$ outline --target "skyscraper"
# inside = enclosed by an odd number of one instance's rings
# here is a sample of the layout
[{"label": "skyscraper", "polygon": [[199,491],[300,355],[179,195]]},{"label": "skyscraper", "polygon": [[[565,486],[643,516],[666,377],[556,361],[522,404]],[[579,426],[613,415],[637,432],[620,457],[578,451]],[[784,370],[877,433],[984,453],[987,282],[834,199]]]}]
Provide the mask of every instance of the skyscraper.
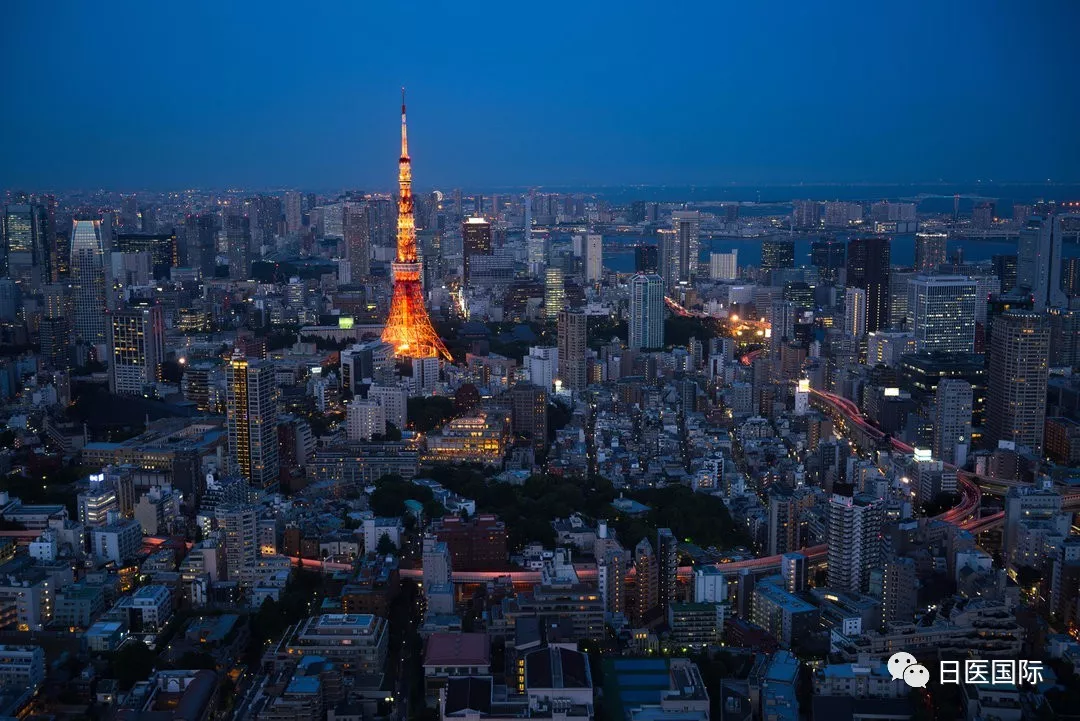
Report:
[{"label": "skyscraper", "polygon": [[165,359],[165,325],[161,305],[146,305],[118,309],[109,314],[110,340],[109,376],[110,392],[121,395],[144,395],[145,387],[161,380],[161,365]]},{"label": "skyscraper", "polygon": [[884,236],[860,237],[849,241],[847,253],[847,286],[861,288],[867,292],[867,332],[873,332],[887,328],[889,323],[889,299],[890,243],[889,238]]},{"label": "skyscraper", "polygon": [[908,326],[914,334],[916,353],[942,352],[957,353],[974,353],[975,336],[977,283],[970,278],[959,276],[937,276],[919,275],[908,282]]},{"label": "skyscraper", "polygon": [[935,396],[933,458],[946,463],[962,467],[966,463],[968,452],[971,447],[973,405],[974,399],[972,385],[966,381],[953,378],[943,378],[938,385]]},{"label": "skyscraper", "polygon": [[477,255],[492,255],[492,243],[491,224],[481,217],[469,217],[462,224],[463,254],[463,280],[466,287],[471,287],[471,257]]},{"label": "skyscraper", "polygon": [[844,331],[846,336],[856,339],[860,339],[866,335],[867,311],[867,298],[866,291],[861,288],[848,287],[845,292],[844,319]]},{"label": "skyscraper", "polygon": [[421,266],[418,256],[412,189],[411,160],[408,151],[405,101],[403,88],[401,112],[401,151],[399,161],[399,187],[396,261],[392,265],[394,282],[390,310],[382,336],[383,341],[391,344],[398,356],[415,359],[438,358],[453,359],[432,324],[425,305],[421,283]]},{"label": "skyscraper", "polygon": [[995,446],[1000,441],[1011,441],[1039,452],[1043,442],[1048,374],[1049,332],[1047,320],[1043,314],[1029,311],[1008,311],[994,319],[990,351],[987,422],[987,437]]},{"label": "skyscraper", "polygon": [[881,536],[884,513],[882,502],[868,495],[860,494],[854,497],[833,495],[828,505],[828,563],[827,580],[829,588],[857,593],[867,592],[872,571],[880,567],[881,551]]},{"label": "skyscraper", "polygon": [[346,251],[346,256],[349,261],[350,272],[352,279],[360,279],[367,278],[370,274],[370,235],[368,207],[364,203],[354,202],[346,202],[343,209],[343,233]]},{"label": "skyscraper", "polygon": [[738,253],[737,249],[733,249],[730,253],[710,253],[710,266],[709,275],[711,280],[734,280],[738,278]]},{"label": "skyscraper", "polygon": [[284,209],[287,232],[293,234],[299,233],[302,227],[303,209],[303,194],[297,191],[286,191],[284,198]]},{"label": "skyscraper", "polygon": [[598,233],[590,233],[585,236],[584,251],[585,278],[587,282],[591,283],[599,281],[603,274],[603,236]]},{"label": "skyscraper", "polygon": [[916,270],[927,273],[936,272],[940,266],[947,261],[947,234],[939,232],[918,232],[915,237],[915,266]]},{"label": "skyscraper", "polygon": [[189,215],[185,218],[184,229],[184,250],[181,261],[185,266],[198,270],[200,275],[204,279],[211,279],[215,276],[217,248],[216,218],[212,213],[203,213],[198,215]]},{"label": "skyscraper", "polygon": [[1018,244],[1017,285],[1031,293],[1034,301],[1033,309],[1040,312],[1051,306],[1066,306],[1068,301],[1061,284],[1062,250],[1062,240],[1067,223],[1080,221],[1080,216],[1070,215],[1034,216],[1028,219],[1021,230]]},{"label": "skyscraper", "polygon": [[562,383],[563,388],[574,391],[584,390],[588,385],[586,352],[587,344],[587,316],[584,312],[565,309],[558,314],[558,378]]},{"label": "skyscraper", "polygon": [[547,416],[548,394],[545,388],[532,384],[518,383],[510,389],[511,405],[511,419],[513,431],[530,439],[533,450],[538,453],[542,452],[547,446]]},{"label": "skyscraper", "polygon": [[700,254],[699,250],[701,217],[699,211],[673,211],[672,216],[672,222],[677,250],[678,275],[677,282],[684,282],[691,283],[697,275]]},{"label": "skyscraper", "polygon": [[652,547],[647,538],[642,538],[635,548],[634,555],[634,564],[636,583],[637,602],[633,610],[635,623],[640,625],[643,621],[657,605],[659,599],[658,574],[659,570],[657,560]]},{"label": "skyscraper", "polygon": [[838,270],[845,268],[846,246],[841,242],[829,240],[812,241],[811,248],[811,264],[818,268],[820,278],[824,281],[830,283],[835,282],[838,278]]},{"label": "skyscraper", "polygon": [[630,280],[630,320],[628,332],[629,337],[628,342],[629,348],[633,350],[662,348],[664,343],[664,286],[662,278],[655,274],[638,274]]},{"label": "skyscraper", "polygon": [[23,293],[36,292],[44,281],[50,278],[46,237],[48,226],[48,218],[45,207],[35,204],[17,204],[6,206],[2,224],[2,250],[0,250],[0,274],[6,275],[16,282]]},{"label": "skyscraper", "polygon": [[240,215],[226,215],[225,220],[225,232],[229,269],[229,277],[234,280],[248,280],[251,276],[252,252],[251,246],[252,240],[251,235],[250,218]]},{"label": "skyscraper", "polygon": [[230,455],[238,472],[254,487],[275,490],[278,482],[279,465],[277,439],[277,405],[274,396],[273,368],[264,361],[250,360],[238,349],[233,355],[227,367],[226,405]]},{"label": "skyscraper", "polygon": [[1003,254],[992,256],[992,262],[994,273],[1001,280],[1001,291],[1007,293],[1017,286],[1018,259],[1017,255]]},{"label": "skyscraper", "polygon": [[74,220],[72,233],[71,268],[72,293],[74,312],[74,330],[77,338],[90,345],[103,345],[107,343],[106,306],[106,280],[103,260],[104,250],[102,220]]},{"label": "skyscraper", "polygon": [[227,503],[216,506],[215,511],[218,527],[222,531],[227,580],[240,581],[242,568],[256,564],[259,555],[258,530],[259,506],[248,504]]},{"label": "skyscraper", "polygon": [[648,245],[644,244],[634,246],[635,264],[635,273],[655,273],[659,272],[658,249],[656,245]]},{"label": "skyscraper", "polygon": [[761,269],[765,274],[778,269],[795,268],[795,246],[794,241],[783,238],[765,238],[762,242],[762,256]]}]

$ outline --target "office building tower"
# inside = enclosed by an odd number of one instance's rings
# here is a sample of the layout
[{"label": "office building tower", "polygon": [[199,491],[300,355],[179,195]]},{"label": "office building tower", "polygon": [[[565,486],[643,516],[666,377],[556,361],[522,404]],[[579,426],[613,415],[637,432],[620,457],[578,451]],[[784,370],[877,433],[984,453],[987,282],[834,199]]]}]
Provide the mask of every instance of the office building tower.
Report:
[{"label": "office building tower", "polygon": [[859,494],[854,497],[833,495],[828,505],[828,585],[831,589],[856,593],[866,592],[869,587],[871,572],[880,567],[881,553],[881,538],[884,513],[882,502],[868,495]]},{"label": "office building tower", "polygon": [[915,237],[915,270],[925,273],[935,273],[947,260],[947,234],[940,232],[918,232]]},{"label": "office building tower", "polygon": [[546,389],[538,385],[519,383],[510,389],[511,409],[511,421],[513,432],[529,439],[534,452],[541,453],[547,446],[547,417],[548,395]]},{"label": "office building tower", "polygon": [[250,360],[238,349],[233,355],[227,367],[226,406],[230,456],[237,472],[254,487],[275,490],[277,486],[279,470],[277,435],[277,407],[274,391],[273,367],[264,361]]},{"label": "office building tower", "polygon": [[792,221],[792,227],[802,229],[813,229],[819,227],[821,220],[821,205],[819,202],[810,200],[797,200],[793,202]]},{"label": "office building tower", "polygon": [[1043,443],[1048,376],[1049,324],[1043,314],[1029,311],[1009,311],[994,319],[990,351],[987,420],[987,438],[995,448],[1000,441],[1010,441],[1039,453]]},{"label": "office building tower", "polygon": [[463,252],[463,280],[466,287],[471,287],[471,257],[478,255],[488,256],[492,254],[492,241],[491,224],[481,217],[471,217],[466,219],[462,226]]},{"label": "office building tower", "polygon": [[356,398],[347,404],[346,421],[346,428],[347,438],[351,441],[370,441],[374,435],[383,436],[386,431],[386,418],[384,409],[376,400]]},{"label": "office building tower", "polygon": [[371,251],[368,207],[364,204],[359,202],[345,202],[343,210],[343,233],[345,245],[345,253],[349,263],[351,278],[358,280],[366,278],[370,275],[370,263]]},{"label": "office building tower", "polygon": [[208,212],[196,215],[188,215],[184,220],[183,246],[181,256],[181,265],[195,269],[203,279],[211,279],[215,276],[217,249],[216,217]]},{"label": "office building tower", "polygon": [[975,336],[977,283],[970,278],[959,276],[937,276],[919,275],[908,282],[908,326],[914,334],[916,353],[946,352],[951,353],[974,353]]},{"label": "office building tower", "polygon": [[635,273],[659,273],[658,249],[656,245],[643,245],[634,245],[635,269]]},{"label": "office building tower", "polygon": [[934,459],[960,467],[965,465],[971,445],[974,395],[971,384],[963,380],[952,378],[946,378],[939,381],[935,396],[934,421],[934,432],[932,453]]},{"label": "office building tower", "polygon": [[236,215],[227,215],[224,222],[225,228],[226,246],[229,265],[229,277],[234,280],[248,280],[251,276],[251,267],[252,259],[250,219],[246,216]]},{"label": "office building tower", "polygon": [[664,343],[664,286],[662,278],[655,274],[638,274],[630,280],[630,316],[628,345],[631,350],[662,348]]},{"label": "office building tower", "polygon": [[845,267],[846,247],[844,243],[832,240],[819,240],[811,243],[811,264],[818,269],[821,280],[827,283],[835,283],[838,279],[839,271]]},{"label": "office building tower", "polygon": [[602,278],[603,272],[603,235],[596,233],[590,233],[585,236],[583,251],[584,250],[585,281],[591,283],[597,282]]},{"label": "office building tower", "polygon": [[1080,257],[1062,258],[1061,279],[1062,292],[1069,298],[1080,296]]},{"label": "office building tower", "polygon": [[737,249],[727,253],[710,253],[710,267],[709,277],[713,280],[734,280],[738,278],[738,252]]},{"label": "office building tower", "polygon": [[259,507],[251,504],[225,503],[215,507],[215,517],[223,538],[224,557],[226,566],[226,578],[231,581],[239,581],[242,575],[242,569],[256,564],[259,555],[258,532]]},{"label": "office building tower", "polygon": [[890,270],[889,283],[889,328],[911,330],[907,325],[908,307],[908,282],[919,274],[914,271],[894,269]]},{"label": "office building tower", "polygon": [[0,275],[5,275],[13,280],[24,293],[36,292],[43,282],[50,279],[47,237],[49,226],[46,208],[35,204],[13,204],[6,206],[0,226]]},{"label": "office building tower", "polygon": [[700,233],[701,219],[699,211],[673,211],[672,216],[672,227],[674,234],[678,267],[676,282],[682,282],[691,283],[697,275],[698,265],[700,261]]},{"label": "office building tower", "polygon": [[145,305],[118,309],[109,314],[110,339],[109,344],[109,383],[111,392],[120,395],[146,396],[148,387],[162,380],[161,370],[165,357],[165,327],[162,307],[157,305]]},{"label": "office building tower", "polygon": [[863,237],[848,241],[846,286],[861,288],[867,292],[867,331],[872,332],[888,328],[890,315],[889,308],[890,242],[888,237],[881,236]]},{"label": "office building tower", "polygon": [[972,227],[977,230],[988,230],[992,227],[995,217],[995,204],[992,202],[982,202],[975,205],[972,212]]},{"label": "office building tower", "polygon": [[560,313],[565,307],[565,285],[563,269],[555,266],[545,269],[544,301],[545,316],[548,322],[556,322]]},{"label": "office building tower", "polygon": [[299,233],[302,229],[303,209],[303,194],[297,191],[286,191],[284,198],[284,210],[287,232],[291,234]]},{"label": "office building tower", "polygon": [[1049,307],[1067,306],[1068,300],[1062,289],[1061,277],[1062,259],[1062,241],[1069,224],[1080,221],[1080,216],[1072,215],[1034,216],[1028,219],[1020,231],[1018,246],[1017,275],[1017,285],[1030,293],[1034,301],[1033,310],[1041,312]]},{"label": "office building tower", "polygon": [[992,260],[993,273],[1001,280],[1001,292],[1007,293],[1014,289],[1017,285],[1018,255],[1013,255],[1001,254],[1003,255],[993,255]]},{"label": "office building tower", "polygon": [[672,289],[679,283],[679,250],[678,237],[674,230],[659,228],[657,232],[657,272],[662,277],[665,289]]},{"label": "office building tower", "polygon": [[368,399],[374,400],[383,407],[386,423],[392,424],[399,430],[403,430],[408,422],[407,411],[408,392],[404,385],[371,385],[368,390]]},{"label": "office building tower", "polygon": [[795,244],[793,240],[778,238],[765,238],[762,242],[762,258],[761,269],[765,274],[775,270],[795,267]]},{"label": "office building tower", "polygon": [[1080,366],[1080,309],[1056,308],[1050,308],[1047,312],[1049,327],[1049,361],[1050,367],[1072,369]]},{"label": "office building tower", "polygon": [[674,603],[677,583],[678,561],[678,544],[677,539],[670,528],[659,528],[657,535],[656,557],[657,561],[657,588],[658,604],[666,616],[668,608]]},{"label": "office building tower", "polygon": [[73,224],[70,273],[74,315],[74,331],[77,339],[94,346],[107,344],[106,305],[106,283],[104,263],[104,245],[106,232],[101,220],[75,220]]},{"label": "office building tower", "polygon": [[574,391],[584,390],[588,385],[586,352],[587,348],[587,316],[584,312],[572,310],[562,310],[558,316],[558,377],[563,389]]},{"label": "office building tower", "polygon": [[71,362],[71,339],[69,321],[69,317],[43,317],[39,325],[39,335],[40,351],[44,370],[69,370]]},{"label": "office building tower", "polygon": [[848,287],[845,292],[844,319],[844,333],[848,338],[861,339],[866,334],[867,314],[867,294],[863,288]]}]

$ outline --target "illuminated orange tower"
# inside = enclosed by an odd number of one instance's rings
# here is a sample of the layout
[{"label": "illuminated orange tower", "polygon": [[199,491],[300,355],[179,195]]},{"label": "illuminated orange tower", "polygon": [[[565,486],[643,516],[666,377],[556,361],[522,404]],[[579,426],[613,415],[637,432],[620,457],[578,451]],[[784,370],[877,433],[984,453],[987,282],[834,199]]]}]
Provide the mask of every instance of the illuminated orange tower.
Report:
[{"label": "illuminated orange tower", "polygon": [[393,345],[398,357],[417,358],[442,357],[449,361],[452,357],[432,325],[425,306],[421,286],[421,266],[418,260],[413,199],[411,189],[411,164],[407,144],[405,94],[402,88],[401,141],[401,155],[399,161],[399,188],[396,262],[392,264],[394,285],[390,311],[381,339]]}]

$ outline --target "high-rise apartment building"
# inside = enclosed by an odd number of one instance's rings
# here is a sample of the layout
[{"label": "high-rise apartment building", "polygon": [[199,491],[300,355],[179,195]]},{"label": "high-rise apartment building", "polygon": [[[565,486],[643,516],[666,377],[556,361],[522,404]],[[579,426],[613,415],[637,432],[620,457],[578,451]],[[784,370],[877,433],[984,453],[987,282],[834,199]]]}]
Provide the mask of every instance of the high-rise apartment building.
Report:
[{"label": "high-rise apartment building", "polygon": [[353,279],[362,279],[370,276],[370,258],[371,254],[370,239],[369,217],[367,205],[359,202],[345,202],[343,210],[343,234],[346,252],[346,257],[349,261],[350,274]]},{"label": "high-rise apartment building", "polygon": [[286,191],[284,198],[284,209],[287,232],[292,234],[299,233],[302,227],[303,211],[303,194],[297,191]]},{"label": "high-rise apartment building", "polygon": [[659,599],[659,591],[658,582],[659,568],[656,556],[647,538],[642,538],[634,550],[633,561],[635,571],[636,603],[633,609],[635,623],[640,625],[645,618],[657,607]]},{"label": "high-rise apartment building", "polygon": [[657,535],[656,557],[657,561],[657,593],[659,605],[666,617],[668,609],[675,600],[678,566],[678,540],[670,528],[659,528]]},{"label": "high-rise apartment building", "polygon": [[223,544],[227,579],[231,581],[240,581],[243,567],[252,566],[257,562],[259,553],[258,530],[259,506],[248,504],[227,503],[216,507],[215,514],[218,525],[223,534]]},{"label": "high-rise apartment building", "polygon": [[462,224],[463,256],[463,279],[466,287],[471,287],[471,257],[479,255],[492,255],[492,239],[491,224],[482,217],[469,217]]},{"label": "high-rise apartment building", "polygon": [[273,490],[277,487],[279,471],[277,435],[277,409],[272,366],[263,361],[249,360],[238,349],[233,355],[227,367],[226,405],[230,455],[239,474],[248,480],[251,486]]},{"label": "high-rise apartment building", "polygon": [[546,389],[537,385],[520,383],[510,389],[511,407],[511,422],[514,433],[524,435],[530,439],[532,447],[535,452],[541,452],[547,447],[547,415],[548,395]]},{"label": "high-rise apartment building", "polygon": [[880,567],[882,543],[881,537],[884,514],[882,502],[868,495],[859,494],[854,497],[834,495],[828,505],[828,586],[833,589],[858,593],[867,592],[869,585],[871,572]]},{"label": "high-rise apartment building", "polygon": [[70,271],[74,317],[74,330],[77,338],[90,345],[103,345],[107,343],[106,302],[106,283],[104,263],[105,237],[101,220],[83,220],[73,222]]},{"label": "high-rise apartment building", "polygon": [[866,335],[867,315],[867,294],[863,288],[848,287],[845,292],[844,319],[844,333],[848,338],[861,339]]},{"label": "high-rise apartment building", "polygon": [[662,278],[655,274],[638,274],[630,280],[630,320],[628,332],[629,337],[628,342],[629,348],[633,350],[662,348],[664,341],[664,286]]},{"label": "high-rise apartment building", "polygon": [[738,251],[735,249],[728,253],[710,253],[709,277],[713,280],[734,280],[738,278]]},{"label": "high-rise apartment building", "polygon": [[121,395],[145,395],[146,387],[161,380],[161,366],[165,359],[165,328],[162,308],[158,305],[146,305],[118,309],[109,314],[109,372],[110,392]]},{"label": "high-rise apartment building", "polygon": [[558,317],[558,378],[562,383],[562,388],[574,391],[584,390],[588,385],[586,352],[587,346],[587,316],[584,312],[573,310],[563,310]]},{"label": "high-rise apartment building", "polygon": [[699,211],[673,211],[672,216],[672,226],[675,241],[678,273],[677,282],[691,283],[697,275],[700,253],[700,235],[701,217]]},{"label": "high-rise apartment building", "polygon": [[973,408],[974,398],[972,385],[963,379],[945,378],[939,381],[935,396],[933,458],[943,462],[961,467],[965,465],[971,445]]},{"label": "high-rise apartment building", "polygon": [[384,435],[386,431],[386,417],[384,408],[374,399],[355,399],[347,404],[346,421],[346,427],[347,437],[350,441],[371,440],[374,435]]},{"label": "high-rise apartment building", "polygon": [[915,237],[915,270],[925,273],[935,272],[947,261],[947,244],[948,234],[940,232],[918,232]]},{"label": "high-rise apartment building", "polygon": [[847,252],[847,286],[865,289],[867,296],[867,331],[872,332],[887,328],[889,324],[889,291],[890,259],[890,242],[888,237],[882,236],[860,237],[849,241]]},{"label": "high-rise apartment building", "polygon": [[917,353],[941,352],[954,353],[974,353],[975,336],[977,283],[972,279],[961,276],[942,276],[920,275],[908,281],[908,326],[914,334]]},{"label": "high-rise apartment building", "polygon": [[1030,311],[1008,311],[994,319],[990,351],[987,420],[987,437],[995,447],[999,441],[1011,441],[1038,452],[1043,444],[1048,378],[1049,326],[1044,314]]},{"label": "high-rise apartment building", "polygon": [[585,276],[585,281],[591,283],[597,282],[603,277],[603,236],[598,233],[590,233],[585,236],[583,249]]}]

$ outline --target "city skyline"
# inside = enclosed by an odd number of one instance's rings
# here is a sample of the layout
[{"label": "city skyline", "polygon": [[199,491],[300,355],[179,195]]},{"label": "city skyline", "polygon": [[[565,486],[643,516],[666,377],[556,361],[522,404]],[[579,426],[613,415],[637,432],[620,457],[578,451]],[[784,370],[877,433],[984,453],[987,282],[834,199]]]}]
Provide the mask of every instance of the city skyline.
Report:
[{"label": "city skyline", "polygon": [[[1080,140],[1070,131],[1080,117],[1080,101],[1065,91],[1066,69],[1080,64],[1066,29],[1079,9],[1065,2],[1037,14],[1003,6],[990,14],[972,2],[901,13],[844,3],[822,13],[787,4],[778,12],[743,6],[686,8],[677,62],[649,35],[651,6],[575,6],[578,17],[563,20],[483,5],[414,13],[395,6],[354,9],[343,6],[310,9],[307,22],[320,30],[310,52],[274,8],[252,15],[249,6],[164,8],[116,5],[111,13],[77,7],[45,19],[41,9],[19,4],[16,26],[49,23],[49,34],[9,33],[2,38],[10,66],[35,72],[13,72],[9,93],[30,100],[30,112],[5,115],[0,131],[23,140],[0,149],[0,185],[66,188],[112,186],[153,189],[184,187],[393,187],[385,166],[395,127],[385,105],[401,85],[410,87],[414,114],[424,120],[412,139],[426,187],[457,186],[684,184],[934,181],[1070,181],[1080,155]],[[167,43],[187,42],[194,33],[205,45],[229,52],[187,55],[184,62],[138,47],[145,35]],[[108,26],[122,41],[102,44],[84,27]],[[1037,97],[1040,112],[996,112],[1031,103]],[[1033,142],[1056,152],[1031,154]],[[370,27],[360,42],[348,31]],[[574,48],[565,60],[554,48]],[[478,42],[454,42],[479,33]],[[378,28],[407,28],[405,35]]]}]

